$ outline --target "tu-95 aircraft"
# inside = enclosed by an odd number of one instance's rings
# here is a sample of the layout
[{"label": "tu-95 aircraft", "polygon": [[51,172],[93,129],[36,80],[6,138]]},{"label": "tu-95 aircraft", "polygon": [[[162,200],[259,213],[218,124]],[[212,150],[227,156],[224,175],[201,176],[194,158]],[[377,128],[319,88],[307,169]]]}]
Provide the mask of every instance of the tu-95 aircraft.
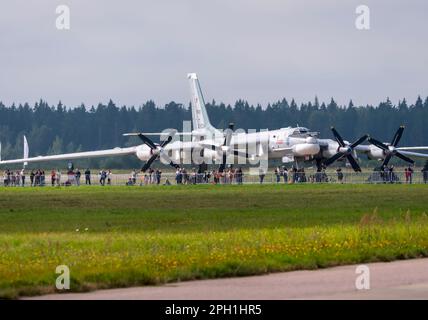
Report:
[{"label": "tu-95 aircraft", "polygon": [[[334,139],[320,139],[317,132],[313,132],[303,127],[292,127],[248,133],[249,132],[234,132],[234,127],[231,123],[228,129],[224,131],[216,128],[210,123],[198,77],[195,73],[189,73],[188,77],[190,85],[192,120],[193,130],[189,132],[178,132],[174,130],[167,130],[162,133],[125,133],[124,136],[135,136],[140,138],[143,143],[132,147],[120,148],[44,156],[28,157],[28,145],[24,144],[24,155],[23,159],[5,160],[0,161],[0,165],[54,161],[60,161],[100,157],[107,157],[133,155],[145,162],[141,170],[146,171],[155,160],[161,159],[165,163],[177,168],[186,160],[191,160],[196,154],[199,162],[220,164],[219,171],[223,171],[226,165],[230,163],[236,163],[236,158],[256,160],[261,158],[270,159],[279,159],[284,163],[290,163],[315,162],[319,172],[324,166],[328,166],[337,161],[347,161],[356,172],[361,171],[358,161],[357,153],[365,154],[369,159],[382,161],[382,168],[388,164],[392,157],[396,156],[406,162],[413,163],[415,158],[428,159],[428,154],[420,153],[415,151],[428,150],[427,146],[413,147],[397,147],[404,131],[404,126],[399,127],[391,142],[382,142],[366,135],[351,143],[343,139],[335,128],[331,128]],[[159,143],[154,143],[150,136],[162,136],[166,134],[167,138]],[[189,137],[188,141],[174,140],[180,136]],[[362,145],[367,139],[371,144]]]}]

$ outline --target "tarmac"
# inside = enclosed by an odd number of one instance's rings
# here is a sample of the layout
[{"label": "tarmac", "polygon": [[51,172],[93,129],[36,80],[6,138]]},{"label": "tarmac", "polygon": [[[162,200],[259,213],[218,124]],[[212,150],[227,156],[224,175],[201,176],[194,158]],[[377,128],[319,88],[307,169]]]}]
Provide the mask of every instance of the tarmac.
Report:
[{"label": "tarmac", "polygon": [[33,299],[62,300],[68,299],[102,300],[106,299],[113,300],[122,299],[135,300],[265,300],[310,299],[327,299],[331,300],[346,299],[428,299],[428,258],[423,259],[403,260],[393,262],[364,264],[368,267],[363,274],[356,272],[359,265],[352,265],[307,271],[297,271],[277,273],[256,276],[180,282],[157,286],[149,286],[102,290],[85,293],[70,293],[52,294],[28,298]]}]

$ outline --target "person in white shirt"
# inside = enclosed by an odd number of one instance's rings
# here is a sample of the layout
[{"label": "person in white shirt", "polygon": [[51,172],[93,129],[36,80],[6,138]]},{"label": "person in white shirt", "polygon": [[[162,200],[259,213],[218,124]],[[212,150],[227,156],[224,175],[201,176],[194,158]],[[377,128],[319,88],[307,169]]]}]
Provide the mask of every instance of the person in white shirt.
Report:
[{"label": "person in white shirt", "polygon": [[107,184],[110,185],[111,185],[111,183],[112,173],[110,169],[107,174]]},{"label": "person in white shirt", "polygon": [[21,174],[21,184],[23,188],[25,185],[25,170],[24,167],[21,171],[20,176]]}]

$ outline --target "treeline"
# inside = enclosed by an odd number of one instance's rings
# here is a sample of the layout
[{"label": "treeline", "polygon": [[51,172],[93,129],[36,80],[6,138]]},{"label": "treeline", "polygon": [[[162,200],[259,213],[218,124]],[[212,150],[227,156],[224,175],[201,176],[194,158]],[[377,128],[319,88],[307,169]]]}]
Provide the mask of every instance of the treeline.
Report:
[{"label": "treeline", "polygon": [[[142,131],[146,132],[161,131],[166,128],[176,128],[181,132],[184,120],[191,120],[191,112],[188,106],[172,102],[162,107],[157,106],[153,101],[149,101],[138,107],[117,106],[112,100],[107,104],[89,107],[82,105],[75,107],[66,107],[61,102],[54,106],[40,100],[33,106],[25,104],[6,106],[0,102],[0,140],[2,144],[2,159],[21,157],[23,152],[23,134],[27,136],[30,148],[30,156],[101,149],[139,144],[140,142],[134,138],[123,137],[121,133]],[[345,106],[338,105],[333,99],[327,103],[320,103],[317,98],[311,102],[298,104],[293,100],[284,99],[268,105],[264,108],[260,105],[254,106],[243,100],[237,101],[233,106],[213,101],[207,104],[207,110],[212,124],[219,128],[226,128],[229,122],[234,122],[236,128],[251,129],[275,129],[283,127],[300,125],[319,132],[323,138],[331,137],[330,128],[333,124],[345,138],[351,141],[366,133],[383,141],[390,141],[397,128],[402,124],[407,126],[400,145],[428,145],[428,97],[424,100],[419,96],[414,103],[409,103],[404,99],[394,105],[389,99],[376,105],[356,106],[351,101]],[[113,160],[91,160],[90,166],[125,167],[138,166],[139,162],[131,156]]]}]

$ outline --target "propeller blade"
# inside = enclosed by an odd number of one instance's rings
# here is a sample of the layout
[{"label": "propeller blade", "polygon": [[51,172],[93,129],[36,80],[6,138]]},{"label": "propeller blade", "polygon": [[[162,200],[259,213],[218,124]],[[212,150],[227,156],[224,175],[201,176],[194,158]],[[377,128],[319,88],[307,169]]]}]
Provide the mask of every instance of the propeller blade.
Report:
[{"label": "propeller blade", "polygon": [[244,152],[237,150],[233,150],[232,153],[236,156],[238,156],[248,158],[252,158],[253,156],[245,152]]},{"label": "propeller blade", "polygon": [[222,163],[219,168],[219,172],[224,172],[225,166],[226,165]]},{"label": "propeller blade", "polygon": [[222,150],[221,146],[215,145],[209,145],[207,144],[203,146],[203,148],[210,149],[214,151],[222,151]]},{"label": "propeller blade", "polygon": [[180,168],[180,166],[172,161],[170,162],[170,166],[174,167],[176,169]]},{"label": "propeller blade", "polygon": [[151,139],[150,139],[146,136],[140,133],[139,132],[138,136],[142,141],[152,149],[156,149],[156,146]]},{"label": "propeller blade", "polygon": [[368,137],[368,135],[365,135],[363,136],[349,146],[351,147],[349,148],[353,149],[358,145],[364,142]]},{"label": "propeller blade", "polygon": [[172,161],[172,160],[164,150],[163,149],[160,153],[160,157],[164,163],[168,163],[171,166],[177,169],[177,168],[181,167],[180,166]]},{"label": "propeller blade", "polygon": [[397,151],[395,155],[405,161],[413,164],[414,162],[414,160],[406,156],[399,152],[398,153]]},{"label": "propeller blade", "polygon": [[226,152],[223,152],[222,160],[222,164],[225,165],[226,164],[227,156]]},{"label": "propeller blade", "polygon": [[153,155],[144,165],[141,170],[143,172],[144,172],[148,169],[149,169],[154,160],[156,159],[158,155]]},{"label": "propeller blade", "polygon": [[393,156],[396,156],[405,161],[413,164],[415,160],[413,160],[402,153],[401,153],[395,148],[398,144],[403,134],[405,126],[400,126],[396,132],[392,140],[391,145],[393,147],[389,147],[373,138],[369,138],[370,143],[371,143],[384,150],[384,151],[388,151],[386,156],[382,164],[381,168],[383,169],[386,167]]},{"label": "propeller blade", "polygon": [[361,169],[359,165],[352,155],[350,154],[348,154],[347,157],[347,159],[350,164],[356,173],[357,172],[361,172]]},{"label": "propeller blade", "polygon": [[384,160],[381,166],[381,168],[385,168],[388,164],[393,155],[392,153],[391,153],[387,155]]},{"label": "propeller blade", "polygon": [[319,159],[314,160],[316,161],[317,172],[321,172],[322,170],[322,163],[321,159],[317,158]]},{"label": "propeller blade", "polygon": [[222,157],[222,162],[219,168],[219,172],[223,172],[225,168],[226,164],[227,157],[227,153],[225,152],[223,152]]},{"label": "propeller blade", "polygon": [[369,137],[368,140],[370,143],[374,145],[383,150],[388,151],[388,146],[387,146],[383,143],[373,138]]},{"label": "propeller blade", "polygon": [[344,153],[339,152],[337,153],[325,161],[324,164],[326,166],[328,166],[337,160],[338,160],[344,156]]},{"label": "propeller blade", "polygon": [[162,142],[160,146],[163,148],[165,146],[172,141],[172,136],[168,136],[168,138]]},{"label": "propeller blade", "polygon": [[404,130],[404,126],[400,126],[396,133],[395,134],[393,139],[391,143],[391,145],[395,147],[396,146],[397,146],[402,136]]},{"label": "propeller blade", "polygon": [[225,137],[224,142],[224,146],[230,146],[230,144],[233,132],[234,126],[234,124],[232,123],[230,123],[228,129],[226,129]]},{"label": "propeller blade", "polygon": [[[231,142],[231,140],[233,133],[234,127],[234,123],[230,123],[228,127],[229,128],[225,130],[225,137],[223,145],[223,147],[229,147]],[[219,172],[223,172],[225,168],[226,164],[227,154],[228,153],[227,151],[223,151],[222,158],[222,162],[219,168]],[[218,147],[211,145],[212,150],[218,150]]]},{"label": "propeller blade", "polygon": [[345,147],[345,145],[344,141],[337,131],[334,127],[331,127],[331,129],[336,140],[339,144],[341,147]]}]

